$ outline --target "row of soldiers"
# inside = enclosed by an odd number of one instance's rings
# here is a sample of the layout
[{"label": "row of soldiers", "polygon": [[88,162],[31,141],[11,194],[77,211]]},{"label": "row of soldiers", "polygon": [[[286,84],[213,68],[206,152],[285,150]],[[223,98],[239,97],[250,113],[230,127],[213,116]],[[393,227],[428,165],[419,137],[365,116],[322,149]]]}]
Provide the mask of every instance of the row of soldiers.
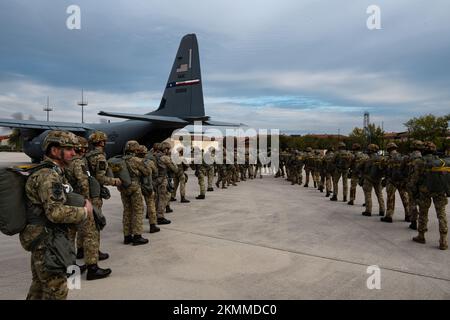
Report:
[{"label": "row of soldiers", "polygon": [[[112,269],[99,267],[99,261],[109,259],[109,254],[100,251],[100,232],[106,223],[102,210],[103,202],[111,197],[107,186],[115,186],[119,190],[123,206],[123,226],[124,244],[141,245],[149,243],[148,239],[143,237],[144,213],[149,220],[149,232],[154,233],[160,231],[157,225],[172,223],[163,214],[173,211],[170,207],[170,200],[176,200],[176,193],[179,186],[182,203],[187,203],[185,186],[188,178],[186,171],[189,167],[185,161],[175,166],[171,158],[171,145],[166,142],[154,144],[151,150],[133,140],[126,143],[123,155],[107,159],[105,151],[107,135],[99,131],[94,132],[86,139],[69,132],[55,130],[48,133],[41,147],[45,155],[43,162],[32,170],[25,186],[25,192],[29,209],[26,228],[20,233],[20,240],[24,249],[31,252],[32,283],[26,299],[65,299],[68,292],[65,267],[71,263],[72,248],[76,246],[76,258],[85,260],[85,264],[81,268],[82,273],[87,270],[86,280],[102,279],[110,275]],[[241,180],[256,178],[258,170],[262,178],[262,167],[258,165],[217,164],[215,160],[210,164],[206,164],[202,152],[202,160],[191,165],[199,182],[200,194],[196,199],[205,199],[205,178],[207,178],[208,191],[213,191],[214,171],[218,173],[217,186],[234,185]],[[51,241],[57,242],[58,252],[54,258],[65,260],[60,262],[58,271],[48,269],[49,255],[56,253],[48,248]],[[82,199],[82,205],[70,203],[69,199],[72,194],[79,195]],[[119,168],[126,168],[128,179],[121,177]],[[213,159],[215,151],[209,150]]]},{"label": "row of soldiers", "polygon": [[[411,144],[410,154],[401,154],[396,144],[391,142],[386,145],[387,155],[381,155],[379,146],[375,144],[369,144],[366,152],[362,152],[360,144],[354,143],[351,151],[346,149],[345,143],[340,142],[336,150],[332,148],[326,151],[324,155],[318,150],[313,150],[309,146],[305,151],[287,150],[280,154],[280,168],[275,177],[285,176],[293,184],[303,184],[303,169],[306,175],[304,187],[308,187],[310,175],[315,188],[322,192],[326,191],[326,197],[330,197],[330,201],[338,201],[339,189],[339,181],[342,180],[342,200],[349,205],[354,205],[356,194],[356,189],[358,185],[362,187],[365,199],[363,216],[372,216],[372,188],[375,192],[379,207],[379,214],[381,222],[392,223],[395,205],[395,194],[398,190],[404,209],[404,220],[410,222],[409,229],[418,230],[418,235],[412,239],[420,243],[425,243],[425,233],[427,232],[428,212],[433,200],[439,223],[439,229],[440,235],[439,248],[445,251],[448,247],[447,236],[448,230],[445,210],[449,193],[448,178],[450,174],[447,162],[437,156],[435,143],[427,141],[414,140]],[[386,188],[387,200],[385,205],[382,189]],[[350,193],[348,186],[350,181]]]}]

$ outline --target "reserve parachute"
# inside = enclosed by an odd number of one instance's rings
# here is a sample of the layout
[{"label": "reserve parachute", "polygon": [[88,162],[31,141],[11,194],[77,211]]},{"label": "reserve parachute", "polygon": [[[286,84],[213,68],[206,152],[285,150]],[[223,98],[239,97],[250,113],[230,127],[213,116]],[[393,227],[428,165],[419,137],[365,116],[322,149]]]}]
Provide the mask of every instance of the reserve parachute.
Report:
[{"label": "reserve parachute", "polygon": [[430,193],[438,193],[445,192],[448,198],[450,195],[450,157],[444,158],[439,158],[438,156],[434,156],[431,158],[426,160],[426,187]]},{"label": "reserve parachute", "polygon": [[130,174],[125,160],[130,156],[124,155],[126,156],[119,155],[114,157],[113,157],[108,160],[108,164],[115,178],[119,178],[121,180],[123,188],[129,188],[132,182]]}]

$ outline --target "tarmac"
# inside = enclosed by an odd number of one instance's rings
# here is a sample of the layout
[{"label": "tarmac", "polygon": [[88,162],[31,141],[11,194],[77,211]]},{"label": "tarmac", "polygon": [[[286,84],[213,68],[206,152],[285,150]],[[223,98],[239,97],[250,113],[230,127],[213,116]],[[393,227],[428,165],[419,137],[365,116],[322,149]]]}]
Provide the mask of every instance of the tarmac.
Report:
[{"label": "tarmac", "polygon": [[[113,269],[110,278],[87,282],[83,276],[80,288],[69,291],[69,299],[200,299],[245,299],[289,299],[450,299],[450,250],[442,251],[438,249],[439,231],[434,207],[430,208],[427,244],[417,244],[410,239],[417,234],[403,221],[404,215],[400,199],[397,194],[394,224],[381,223],[377,214],[370,217],[362,216],[363,192],[358,186],[356,203],[352,207],[343,202],[332,202],[316,189],[293,185],[283,179],[270,176],[242,182],[225,190],[214,188],[214,192],[208,192],[205,200],[195,200],[198,190],[197,180],[190,170],[187,191],[189,203],[171,202],[174,213],[165,214],[172,224],[160,226],[161,232],[149,234],[148,220],[144,221],[144,237],[150,239],[150,244],[136,247],[122,244],[122,207],[118,191],[111,187],[112,199],[105,201],[104,212],[108,223],[101,235],[101,251],[110,253],[110,259],[100,262],[100,266]],[[18,237],[0,234],[0,299],[24,299],[31,283],[30,254],[21,248]],[[0,166],[10,163],[28,162],[25,154],[1,152]],[[379,289],[373,287],[375,275],[367,267],[375,265],[380,268]],[[373,213],[379,212],[375,196]]]}]

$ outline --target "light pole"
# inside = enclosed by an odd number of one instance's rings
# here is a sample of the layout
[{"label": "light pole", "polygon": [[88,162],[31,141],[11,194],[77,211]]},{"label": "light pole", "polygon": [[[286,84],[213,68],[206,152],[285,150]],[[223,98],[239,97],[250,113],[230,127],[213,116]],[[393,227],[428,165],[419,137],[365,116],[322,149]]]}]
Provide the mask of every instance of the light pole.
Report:
[{"label": "light pole", "polygon": [[43,111],[47,112],[47,123],[49,120],[49,112],[54,110],[53,109],[53,107],[52,109],[49,105],[49,98],[47,95],[47,102],[46,106],[43,109]]},{"label": "light pole", "polygon": [[78,102],[78,105],[81,106],[82,110],[82,123],[84,123],[84,107],[87,106],[88,106],[88,104],[87,100],[84,100],[84,92],[82,88],[82,97],[81,102]]}]

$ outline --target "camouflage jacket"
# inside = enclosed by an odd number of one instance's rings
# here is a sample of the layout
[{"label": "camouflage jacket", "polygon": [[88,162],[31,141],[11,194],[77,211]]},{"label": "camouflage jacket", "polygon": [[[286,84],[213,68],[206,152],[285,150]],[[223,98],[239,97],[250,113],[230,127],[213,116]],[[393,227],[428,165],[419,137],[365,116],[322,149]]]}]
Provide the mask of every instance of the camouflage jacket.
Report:
[{"label": "camouflage jacket", "polygon": [[344,150],[338,150],[335,154],[335,161],[336,169],[340,171],[346,171],[350,168],[353,157],[353,155],[350,151]]},{"label": "camouflage jacket", "polygon": [[89,165],[89,169],[91,173],[97,180],[102,186],[107,185],[114,185],[115,178],[107,176],[108,164],[105,154],[101,148],[97,148],[92,150],[86,154],[86,158]]},{"label": "camouflage jacket", "polygon": [[74,157],[70,164],[65,170],[65,175],[68,181],[73,187],[75,192],[82,195],[86,198],[90,197],[89,181],[88,174],[89,174],[88,165],[86,158],[78,156]]},{"label": "camouflage jacket", "polygon": [[365,162],[369,159],[369,156],[365,153],[361,151],[356,151],[358,152],[355,152],[351,163],[350,168],[352,175],[352,177],[359,177],[363,174],[363,170]]}]

